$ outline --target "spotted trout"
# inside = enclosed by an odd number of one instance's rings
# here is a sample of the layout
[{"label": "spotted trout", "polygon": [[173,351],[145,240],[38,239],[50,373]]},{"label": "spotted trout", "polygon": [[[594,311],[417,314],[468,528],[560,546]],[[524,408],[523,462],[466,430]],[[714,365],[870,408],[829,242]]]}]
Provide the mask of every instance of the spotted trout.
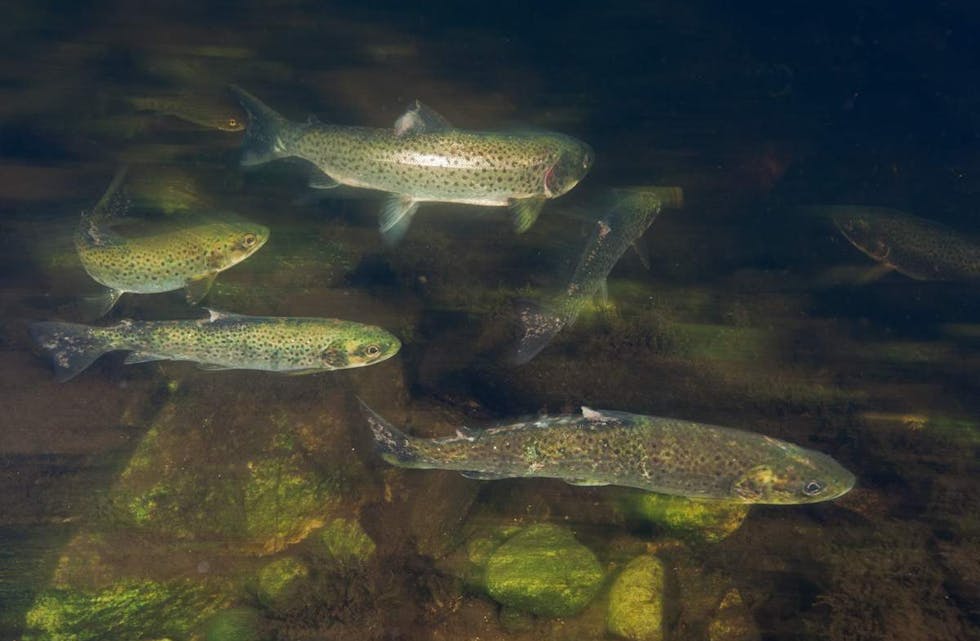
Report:
[{"label": "spotted trout", "polygon": [[127,207],[120,187],[126,172],[121,170],[101,200],[92,211],[83,214],[75,240],[78,256],[87,273],[106,288],[102,296],[90,297],[90,317],[100,317],[112,308],[123,293],[149,294],[185,289],[187,301],[197,303],[207,294],[217,274],[243,261],[263,246],[270,235],[266,226],[248,222],[211,222],[183,227],[169,232],[131,238],[120,235],[112,229],[112,217]]},{"label": "spotted trout", "polygon": [[647,187],[643,188],[611,190],[608,204],[581,253],[577,267],[564,290],[542,302],[522,301],[518,308],[518,317],[521,334],[516,348],[511,356],[511,361],[516,364],[525,364],[544,349],[561,329],[573,323],[582,309],[598,294],[605,295],[607,276],[630,246],[637,247],[637,242],[659,215],[663,207],[676,207],[682,204],[682,191],[675,187]]},{"label": "spotted trout", "polygon": [[887,208],[851,206],[817,207],[818,212],[829,214],[836,226],[852,245],[887,269],[891,269],[917,280],[950,281],[980,281],[980,242],[938,223]]},{"label": "spotted trout", "polygon": [[362,409],[374,435],[378,450],[386,461],[400,467],[457,470],[470,479],[496,479],[512,477],[556,477],[571,484],[590,486],[615,485],[693,498],[749,503],[788,504],[810,503],[835,499],[851,490],[856,477],[827,455],[759,434],[705,424],[583,407],[580,415],[563,415],[480,430],[462,429],[453,437],[429,439],[412,438],[398,431],[362,402]]},{"label": "spotted trout", "polygon": [[297,157],[311,162],[318,170],[309,184],[315,188],[332,188],[339,184],[390,193],[380,216],[380,229],[386,243],[393,244],[404,236],[420,202],[439,202],[511,207],[517,233],[525,232],[535,221],[545,201],[563,195],[577,185],[592,165],[593,153],[588,145],[571,137],[552,132],[522,132],[508,133],[456,130],[443,117],[417,102],[398,119],[392,129],[340,126],[315,122],[299,123],[288,120],[240,88],[233,88],[249,118],[243,145],[243,165],[258,165],[278,158]]},{"label": "spotted trout", "polygon": [[125,360],[126,364],[165,360],[192,361],[209,370],[246,369],[301,374],[366,366],[386,360],[398,352],[401,345],[399,339],[382,328],[349,321],[321,318],[248,316],[210,310],[207,319],[170,321],[142,321],[124,320],[114,326],[102,328],[63,322],[37,322],[30,325],[30,332],[37,345],[51,356],[57,379],[66,382],[85,369],[104,353],[117,350],[132,350]]}]

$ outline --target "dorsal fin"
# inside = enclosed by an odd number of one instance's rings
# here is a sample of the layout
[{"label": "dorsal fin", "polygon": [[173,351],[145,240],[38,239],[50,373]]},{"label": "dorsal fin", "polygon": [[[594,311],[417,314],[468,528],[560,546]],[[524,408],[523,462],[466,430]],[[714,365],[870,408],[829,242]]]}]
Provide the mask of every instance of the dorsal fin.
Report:
[{"label": "dorsal fin", "polygon": [[586,406],[581,406],[581,410],[583,418],[590,421],[599,421],[604,419],[604,415],[599,411],[594,410]]},{"label": "dorsal fin", "polygon": [[205,307],[209,314],[208,322],[214,322],[220,320],[229,320],[239,318],[243,318],[243,316],[239,314],[217,310],[215,309]]},{"label": "dorsal fin", "polygon": [[411,134],[430,133],[449,130],[454,127],[442,116],[416,99],[413,104],[394,123],[394,134],[399,137]]}]

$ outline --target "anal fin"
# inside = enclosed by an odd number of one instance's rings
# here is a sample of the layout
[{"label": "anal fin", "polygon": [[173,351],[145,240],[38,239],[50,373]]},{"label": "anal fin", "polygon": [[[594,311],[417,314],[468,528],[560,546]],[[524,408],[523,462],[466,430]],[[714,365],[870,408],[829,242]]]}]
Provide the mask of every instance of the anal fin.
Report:
[{"label": "anal fin", "polygon": [[516,233],[521,234],[528,230],[535,222],[546,200],[542,195],[524,199],[512,199],[509,205],[513,215],[513,222]]},{"label": "anal fin", "polygon": [[339,186],[339,182],[328,175],[322,172],[317,169],[313,169],[310,174],[308,186],[314,189],[318,189],[322,190],[335,188]]},{"label": "anal fin", "polygon": [[79,307],[81,315],[84,320],[94,320],[103,316],[111,310],[119,299],[123,292],[112,288],[105,288],[102,293],[83,297],[79,303]]},{"label": "anal fin", "polygon": [[379,221],[379,226],[384,242],[390,246],[398,243],[406,233],[413,217],[418,208],[419,202],[408,196],[397,194],[393,194],[384,204]]}]

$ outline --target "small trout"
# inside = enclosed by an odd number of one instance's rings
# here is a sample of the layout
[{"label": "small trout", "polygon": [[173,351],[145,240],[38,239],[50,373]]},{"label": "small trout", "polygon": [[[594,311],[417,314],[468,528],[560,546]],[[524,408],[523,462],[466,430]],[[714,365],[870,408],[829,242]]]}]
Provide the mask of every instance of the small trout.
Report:
[{"label": "small trout", "polygon": [[144,294],[166,292],[186,288],[187,300],[192,303],[198,302],[207,294],[217,274],[243,261],[264,245],[269,236],[268,227],[253,223],[208,223],[185,227],[170,232],[135,238],[124,237],[111,230],[109,213],[126,206],[119,188],[126,172],[121,170],[100,203],[89,213],[83,214],[75,241],[77,253],[86,272],[95,280],[107,288],[104,294],[91,300],[90,317],[100,317],[112,308],[122,294],[127,292]]},{"label": "small trout", "polygon": [[[679,207],[682,203],[682,191],[676,187],[612,190],[612,205],[598,222],[583,250],[577,266],[566,288],[560,293],[541,303],[525,301],[518,306],[518,317],[521,335],[510,361],[516,364],[527,363],[546,347],[561,329],[573,323],[582,309],[598,294],[605,296],[607,278],[612,269],[631,245],[637,248],[637,242],[659,215],[663,207]],[[637,249],[642,259],[646,256]]]},{"label": "small trout", "polygon": [[401,433],[362,403],[362,407],[383,459],[400,467],[457,470],[470,479],[496,479],[514,477],[545,477],[562,479],[571,484],[589,486],[616,485],[687,497],[747,503],[789,504],[810,503],[835,499],[850,491],[856,478],[829,456],[769,437],[744,431],[673,419],[583,408],[581,415],[565,415],[479,430],[462,429],[453,437],[429,439],[414,438]]},{"label": "small trout", "polygon": [[57,380],[66,381],[79,374],[104,353],[117,350],[131,350],[124,363],[129,364],[163,360],[192,361],[209,370],[248,369],[301,374],[366,366],[388,359],[399,351],[401,344],[398,338],[381,328],[349,321],[320,318],[248,316],[209,310],[209,318],[198,320],[163,321],[142,321],[124,320],[114,326],[102,328],[63,322],[37,322],[30,326],[31,335],[40,348],[51,355]]},{"label": "small trout", "polygon": [[829,214],[836,226],[852,245],[887,269],[893,269],[916,280],[942,281],[980,281],[980,242],[938,223],[887,208],[851,206],[817,207],[820,212]]},{"label": "small trout", "polygon": [[145,111],[173,117],[205,128],[229,132],[236,132],[245,130],[244,120],[235,106],[230,106],[223,101],[205,94],[189,93],[166,94],[147,96],[133,96],[125,99],[136,111]]},{"label": "small trout", "polygon": [[512,207],[516,231],[521,234],[533,224],[546,200],[563,195],[577,185],[592,165],[593,153],[588,145],[568,136],[552,132],[512,133],[465,131],[453,128],[444,118],[418,102],[397,120],[393,129],[385,129],[290,122],[247,92],[233,87],[249,119],[243,146],[243,165],[255,165],[286,157],[299,157],[312,163],[319,170],[309,184],[316,188],[332,188],[339,184],[391,193],[383,209],[379,225],[385,241],[392,245],[404,236],[420,202],[440,202]]}]

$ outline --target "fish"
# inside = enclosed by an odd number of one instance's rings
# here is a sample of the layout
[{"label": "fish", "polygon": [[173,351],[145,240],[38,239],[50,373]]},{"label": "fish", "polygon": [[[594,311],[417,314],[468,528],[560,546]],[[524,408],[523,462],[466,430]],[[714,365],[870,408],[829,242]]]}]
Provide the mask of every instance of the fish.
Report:
[{"label": "fish", "polygon": [[462,428],[452,437],[426,439],[411,437],[397,430],[362,401],[361,407],[382,458],[393,465],[407,468],[457,470],[468,478],[487,480],[520,477],[559,478],[572,485],[591,486],[614,485],[691,498],[757,504],[799,504],[833,500],[852,490],[857,478],[828,455],[756,433],[688,421],[582,407],[581,413],[548,417],[480,430]]},{"label": "fish", "polygon": [[302,374],[367,366],[381,362],[395,355],[402,347],[399,339],[380,327],[349,321],[325,318],[249,316],[209,309],[209,318],[187,320],[147,321],[123,320],[111,327],[95,327],[81,324],[52,321],[34,322],[29,327],[29,332],[39,348],[51,356],[57,380],[63,382],[74,378],[105,353],[118,350],[131,350],[124,362],[128,364],[166,360],[195,362],[204,370],[228,370],[243,369]]},{"label": "fish", "polygon": [[[572,324],[591,299],[600,293],[605,298],[607,276],[630,246],[638,248],[638,241],[659,215],[663,207],[678,207],[682,205],[683,193],[679,187],[645,188],[612,190],[609,198],[612,203],[596,223],[594,230],[581,253],[577,267],[563,291],[543,302],[525,300],[518,303],[517,314],[521,335],[509,360],[518,365],[527,363],[540,353],[563,328]],[[637,249],[645,266],[650,267],[642,251]]]},{"label": "fish", "polygon": [[931,281],[953,281],[968,282],[980,280],[980,242],[944,225],[889,208],[852,206],[817,207],[820,212],[829,215],[836,227],[852,245],[877,262],[885,269],[894,270],[916,280]]},{"label": "fish", "polygon": [[165,94],[127,97],[126,102],[137,111],[154,113],[169,116],[206,128],[229,132],[237,132],[245,130],[245,120],[234,106],[230,106],[223,101],[205,94],[188,92],[184,93]]},{"label": "fish", "polygon": [[267,242],[270,233],[268,227],[252,222],[209,222],[181,227],[173,231],[132,238],[122,236],[112,229],[113,217],[127,208],[127,202],[120,188],[126,173],[124,168],[117,175],[103,197],[91,212],[83,213],[75,239],[76,251],[85,270],[92,278],[106,288],[102,294],[87,299],[88,317],[97,318],[107,313],[124,293],[150,294],[185,289],[188,302],[197,303],[207,294],[217,274],[236,265],[251,256]]},{"label": "fish", "polygon": [[300,157],[315,166],[309,186],[325,190],[340,185],[388,192],[378,224],[384,241],[391,246],[401,240],[422,201],[510,207],[516,232],[521,234],[533,225],[546,200],[556,198],[570,191],[586,176],[593,162],[594,153],[586,143],[560,133],[467,131],[453,128],[444,117],[417,101],[399,118],[391,129],[327,125],[313,120],[303,123],[289,121],[243,89],[232,87],[249,119],[243,143],[242,166],[252,166],[287,157]]}]

